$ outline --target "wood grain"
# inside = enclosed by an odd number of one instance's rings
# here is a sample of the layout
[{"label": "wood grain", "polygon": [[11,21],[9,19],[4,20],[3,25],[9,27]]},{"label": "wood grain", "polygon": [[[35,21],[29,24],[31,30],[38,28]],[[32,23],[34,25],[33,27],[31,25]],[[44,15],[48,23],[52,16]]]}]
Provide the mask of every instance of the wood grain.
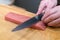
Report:
[{"label": "wood grain", "polygon": [[[32,13],[25,10],[25,9],[14,6],[2,5],[0,5],[0,40],[60,40],[60,28],[55,28],[57,29],[51,28],[48,27],[48,29],[47,27],[45,31],[37,30],[28,28],[15,32],[10,31],[18,25],[11,22],[7,21],[4,19],[5,15],[9,12],[13,12],[19,14],[24,15],[32,17],[36,15],[34,14],[32,14]],[[28,15],[28,14],[29,14],[30,15]]]}]

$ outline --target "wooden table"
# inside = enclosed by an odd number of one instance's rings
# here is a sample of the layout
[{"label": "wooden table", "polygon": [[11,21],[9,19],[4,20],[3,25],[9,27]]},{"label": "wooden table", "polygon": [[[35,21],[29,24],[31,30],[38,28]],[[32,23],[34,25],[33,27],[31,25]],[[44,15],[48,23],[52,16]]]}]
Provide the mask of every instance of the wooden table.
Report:
[{"label": "wooden table", "polygon": [[[46,30],[45,31],[32,29],[28,28],[15,32],[10,31],[18,25],[11,22],[7,21],[4,19],[5,15],[9,12],[13,12],[19,14],[29,16],[31,16],[31,17],[35,15],[33,14],[30,12],[29,12],[22,8],[19,8],[15,6],[1,5],[0,6],[0,40],[60,40],[60,28],[55,29],[53,28],[48,28],[50,27],[46,28]],[[30,15],[28,15],[28,14],[29,14]]]}]

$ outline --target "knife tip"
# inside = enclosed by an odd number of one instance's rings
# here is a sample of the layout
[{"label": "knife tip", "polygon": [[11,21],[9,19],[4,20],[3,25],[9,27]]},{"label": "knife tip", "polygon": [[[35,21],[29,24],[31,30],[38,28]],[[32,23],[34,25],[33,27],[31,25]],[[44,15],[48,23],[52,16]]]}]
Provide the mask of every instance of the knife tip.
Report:
[{"label": "knife tip", "polygon": [[17,27],[13,29],[12,32],[13,32],[23,29],[21,27]]}]

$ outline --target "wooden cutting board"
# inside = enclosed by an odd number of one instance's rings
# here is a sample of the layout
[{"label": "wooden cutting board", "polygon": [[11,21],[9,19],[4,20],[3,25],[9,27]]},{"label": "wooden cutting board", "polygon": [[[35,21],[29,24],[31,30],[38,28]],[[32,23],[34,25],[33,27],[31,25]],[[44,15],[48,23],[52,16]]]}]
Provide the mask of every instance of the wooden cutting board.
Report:
[{"label": "wooden cutting board", "polygon": [[25,9],[14,6],[2,5],[0,5],[0,40],[60,40],[60,28],[55,28],[57,29],[51,28],[47,27],[49,28],[45,28],[47,29],[43,31],[41,30],[37,30],[28,28],[15,32],[10,31],[18,25],[11,22],[7,21],[4,19],[5,15],[9,12],[13,12],[19,14],[28,16],[32,16],[31,17],[35,15],[33,14],[32,13],[25,10]]}]

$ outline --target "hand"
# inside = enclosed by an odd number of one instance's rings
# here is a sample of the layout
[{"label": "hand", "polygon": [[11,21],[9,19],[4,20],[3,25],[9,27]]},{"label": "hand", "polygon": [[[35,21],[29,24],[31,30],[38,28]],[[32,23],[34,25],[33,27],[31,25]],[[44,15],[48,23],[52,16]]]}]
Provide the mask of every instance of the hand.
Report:
[{"label": "hand", "polygon": [[44,22],[45,23],[49,26],[58,27],[60,27],[60,6],[57,6],[53,8],[48,10],[44,15],[42,19]]},{"label": "hand", "polygon": [[[56,6],[57,4],[57,0],[42,0],[40,3],[37,13],[37,15],[43,12],[48,9],[50,9]],[[44,28],[45,27],[46,27],[44,23],[43,22],[42,20],[40,23],[40,25]],[[42,24],[43,25],[41,25],[41,24]]]}]

